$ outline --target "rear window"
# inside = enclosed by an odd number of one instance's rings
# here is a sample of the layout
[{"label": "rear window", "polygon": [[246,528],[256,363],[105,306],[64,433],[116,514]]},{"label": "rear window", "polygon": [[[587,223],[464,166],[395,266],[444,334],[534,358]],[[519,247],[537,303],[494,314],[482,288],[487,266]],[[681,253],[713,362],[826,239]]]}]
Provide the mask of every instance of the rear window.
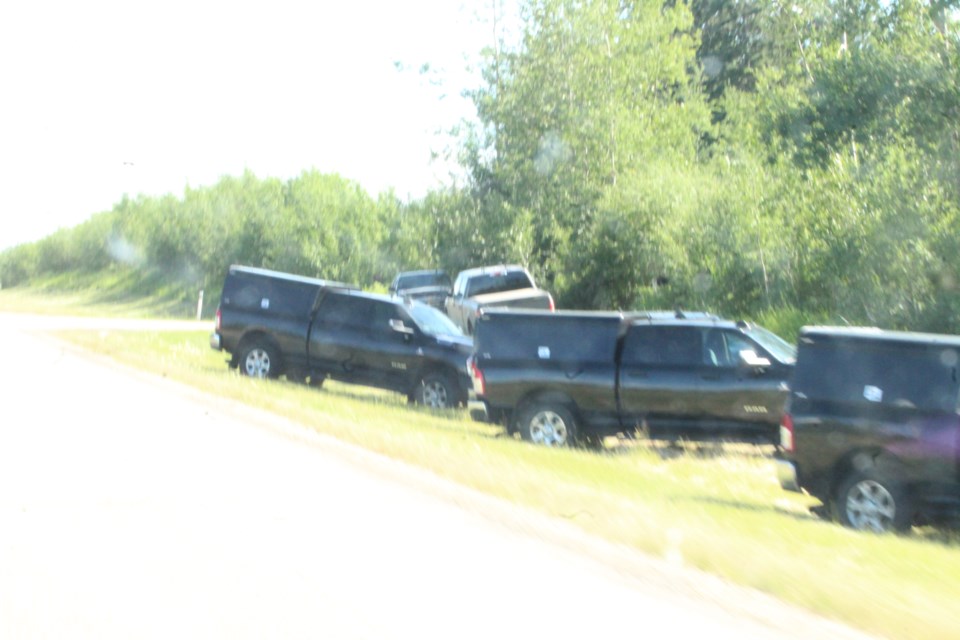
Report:
[{"label": "rear window", "polygon": [[952,347],[916,346],[861,342],[825,341],[808,344],[801,344],[793,384],[794,391],[811,399],[849,403],[872,403],[914,408],[925,411],[954,412],[958,406],[958,352]]},{"label": "rear window", "polygon": [[407,275],[399,277],[396,286],[396,290],[407,289],[412,289],[424,287],[445,287],[449,288],[451,284],[449,277],[444,273],[428,273],[424,274]]},{"label": "rear window", "polygon": [[310,313],[320,286],[308,283],[243,273],[245,274],[231,274],[225,281],[222,296],[222,304],[226,307],[233,307],[239,309],[286,316],[305,317]]},{"label": "rear window", "polygon": [[472,277],[467,284],[465,295],[469,297],[527,288],[533,288],[533,283],[530,277],[523,271],[510,271],[512,272],[492,273],[484,274]]},{"label": "rear window", "polygon": [[520,314],[514,315],[497,315],[486,316],[478,323],[474,338],[477,352],[484,358],[503,360],[535,360],[565,362],[613,362],[621,319],[615,317],[603,318],[588,318],[553,314],[541,316]]}]

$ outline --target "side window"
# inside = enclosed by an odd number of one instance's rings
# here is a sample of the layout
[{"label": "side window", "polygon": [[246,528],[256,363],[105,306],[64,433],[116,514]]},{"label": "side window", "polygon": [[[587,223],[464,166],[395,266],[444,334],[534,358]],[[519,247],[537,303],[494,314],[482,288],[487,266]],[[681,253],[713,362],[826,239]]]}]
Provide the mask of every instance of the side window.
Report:
[{"label": "side window", "polygon": [[661,363],[660,353],[657,347],[657,331],[656,327],[635,326],[630,329],[624,343],[622,357],[622,363],[630,365],[652,365]]},{"label": "side window", "polygon": [[370,301],[373,305],[368,314],[368,326],[372,334],[381,335],[388,335],[394,332],[390,326],[390,320],[395,319],[403,319],[397,309],[397,305],[391,303],[378,301]]},{"label": "side window", "polygon": [[737,332],[718,329],[709,329],[705,332],[704,343],[704,363],[709,366],[726,367],[737,367],[740,363],[740,352],[744,350],[751,350],[762,356],[764,354],[757,345]]},{"label": "side window", "polygon": [[329,328],[358,328],[363,324],[364,312],[370,310],[362,308],[365,300],[351,296],[334,293],[328,293],[322,302],[318,312],[320,321],[325,326]]},{"label": "side window", "polygon": [[345,313],[341,303],[342,297],[338,295],[328,293],[322,299],[318,307],[316,319],[319,324],[329,327],[338,326],[342,324]]},{"label": "side window", "polygon": [[625,364],[673,366],[700,366],[703,362],[703,340],[701,331],[697,328],[668,326],[661,327],[649,326],[634,326],[630,331],[624,345],[623,360]]},{"label": "side window", "polygon": [[699,329],[690,327],[663,327],[663,340],[661,345],[663,349],[663,363],[667,365],[680,366],[698,366],[702,364],[702,333]]},{"label": "side window", "polygon": [[705,332],[703,361],[707,366],[726,367],[734,366],[729,357],[729,353],[727,347],[726,332],[716,329],[709,329]]},{"label": "side window", "polygon": [[738,366],[740,363],[740,352],[746,350],[751,350],[761,356],[766,355],[757,345],[745,337],[737,333],[731,332],[725,332],[727,343],[727,358],[729,362],[729,366]]}]

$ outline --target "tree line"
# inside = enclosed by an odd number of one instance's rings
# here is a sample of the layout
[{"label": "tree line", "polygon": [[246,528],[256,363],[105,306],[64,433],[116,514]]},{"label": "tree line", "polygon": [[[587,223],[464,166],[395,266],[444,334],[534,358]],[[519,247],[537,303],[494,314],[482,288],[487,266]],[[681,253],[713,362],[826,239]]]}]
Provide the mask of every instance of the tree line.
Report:
[{"label": "tree line", "polygon": [[[440,267],[452,272],[482,263],[524,263],[565,308],[643,309],[684,307],[749,318],[789,318],[960,333],[960,59],[955,17],[957,0],[658,0],[522,0],[520,38],[509,43],[495,31],[482,55],[483,80],[471,93],[478,119],[461,124],[458,156],[468,178],[463,184],[435,190],[416,200],[402,201],[390,192],[372,195],[348,179],[310,171],[285,181],[246,174],[176,196],[128,198],[76,227],[0,254],[2,286],[26,285],[58,273],[134,269],[194,299],[199,287],[214,306],[228,264],[248,264],[383,288],[398,270]],[[502,0],[489,0],[488,10],[497,11]]]}]

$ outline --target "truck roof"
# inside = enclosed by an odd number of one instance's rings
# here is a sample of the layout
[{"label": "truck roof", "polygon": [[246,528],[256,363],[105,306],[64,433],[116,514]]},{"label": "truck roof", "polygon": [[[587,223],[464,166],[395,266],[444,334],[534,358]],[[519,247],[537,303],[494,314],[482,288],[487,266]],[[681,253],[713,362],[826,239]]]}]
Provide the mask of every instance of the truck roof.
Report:
[{"label": "truck roof", "polygon": [[354,290],[360,289],[355,285],[335,281],[305,276],[262,268],[239,265],[231,265],[229,268],[229,274],[243,273],[265,277],[279,279],[304,283],[327,287],[337,287]]},{"label": "truck roof", "polygon": [[954,335],[904,331],[886,330],[875,327],[827,326],[803,326],[800,331],[800,343],[811,343],[815,337],[818,341],[824,340],[854,342],[882,342],[890,344],[945,346],[960,348],[960,336]]},{"label": "truck roof", "polygon": [[482,315],[524,315],[534,317],[541,317],[597,319],[615,320],[637,324],[648,322],[669,323],[674,321],[679,324],[702,323],[712,326],[727,325],[732,326],[747,326],[741,321],[725,320],[715,315],[705,312],[669,311],[626,311],[584,310],[563,310],[551,311],[532,309],[513,308],[509,309],[501,308],[491,308],[482,310]]},{"label": "truck roof", "polygon": [[527,272],[526,268],[520,265],[514,264],[501,264],[499,265],[494,265],[470,268],[459,272],[458,277],[471,277],[477,275],[492,273],[501,273],[509,271],[522,271]]}]

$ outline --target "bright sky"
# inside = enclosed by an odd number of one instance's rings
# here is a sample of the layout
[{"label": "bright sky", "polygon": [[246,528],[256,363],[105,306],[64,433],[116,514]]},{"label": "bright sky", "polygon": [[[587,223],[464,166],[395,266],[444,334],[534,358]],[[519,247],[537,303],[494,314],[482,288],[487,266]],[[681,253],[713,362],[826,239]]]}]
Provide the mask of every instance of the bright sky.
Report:
[{"label": "bright sky", "polygon": [[[223,175],[240,175],[247,168],[259,177],[292,178],[309,169],[338,174],[358,182],[374,195],[392,186],[401,198],[422,196],[428,188],[448,181],[449,167],[431,160],[431,150],[442,150],[448,141],[435,133],[474,113],[470,104],[458,95],[480,81],[465,69],[492,40],[488,0],[370,0],[366,2],[210,0],[165,0],[159,3],[124,0],[30,0],[0,4],[0,249],[40,238],[111,208],[125,194],[182,195],[185,188],[212,185]],[[425,62],[435,70],[429,78],[418,71]]]}]

